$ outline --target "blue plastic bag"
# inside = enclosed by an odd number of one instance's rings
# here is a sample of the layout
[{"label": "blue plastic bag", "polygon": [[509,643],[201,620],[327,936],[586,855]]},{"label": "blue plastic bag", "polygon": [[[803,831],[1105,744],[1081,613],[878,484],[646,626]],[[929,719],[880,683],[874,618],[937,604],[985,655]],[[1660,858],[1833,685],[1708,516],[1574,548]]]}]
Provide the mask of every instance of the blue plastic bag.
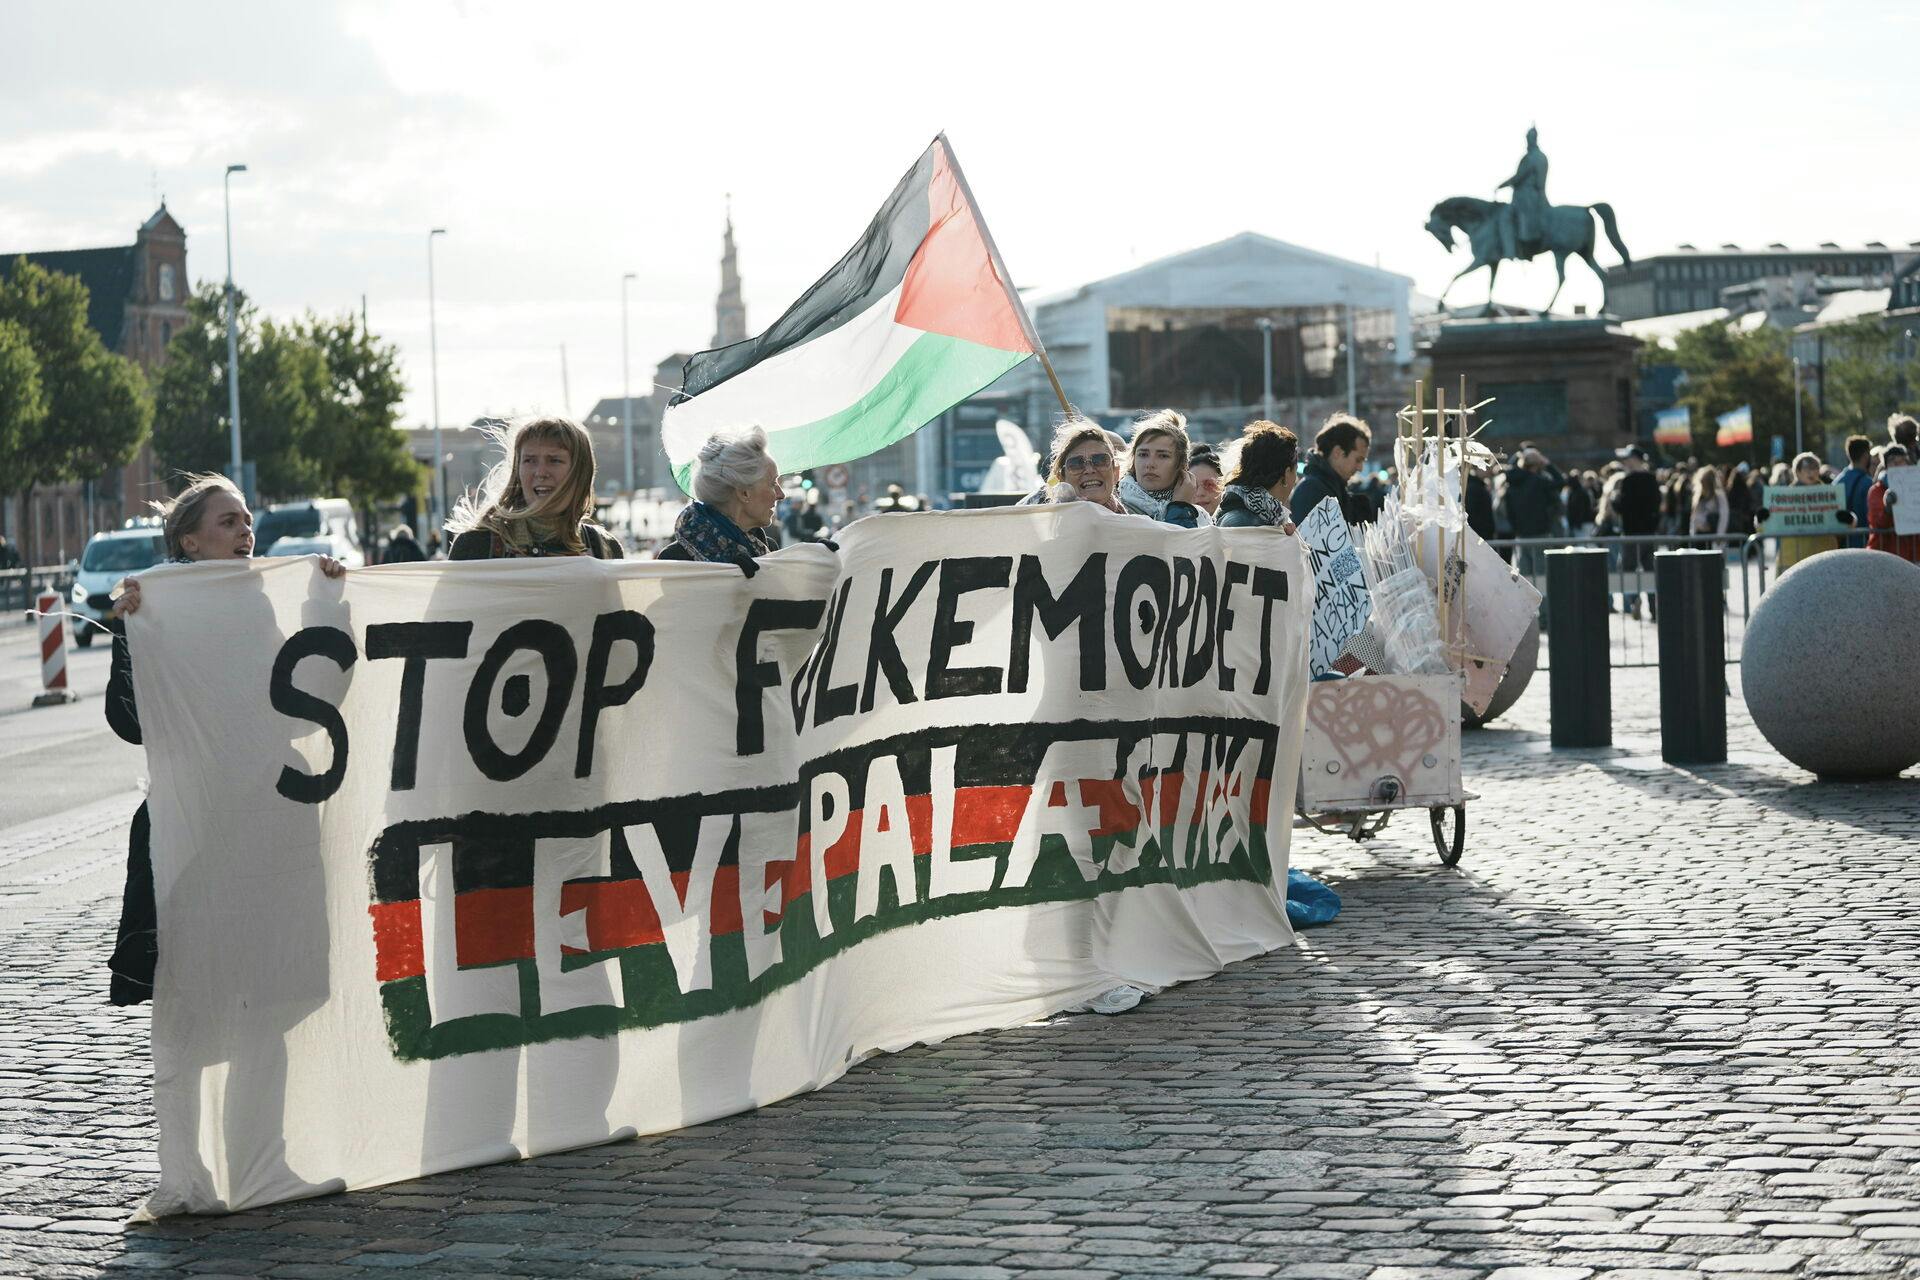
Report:
[{"label": "blue plastic bag", "polygon": [[1330,922],[1339,914],[1342,903],[1337,892],[1297,869],[1289,868],[1287,888],[1286,909],[1289,921],[1296,928],[1320,925]]}]

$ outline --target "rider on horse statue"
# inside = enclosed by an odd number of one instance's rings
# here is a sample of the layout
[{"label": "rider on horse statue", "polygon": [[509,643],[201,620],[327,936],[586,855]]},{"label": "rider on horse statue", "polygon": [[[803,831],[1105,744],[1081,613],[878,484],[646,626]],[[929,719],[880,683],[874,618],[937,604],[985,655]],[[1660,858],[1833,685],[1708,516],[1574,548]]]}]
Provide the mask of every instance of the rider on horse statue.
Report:
[{"label": "rider on horse statue", "polygon": [[1513,175],[1498,186],[1513,190],[1510,218],[1503,219],[1502,234],[1504,256],[1510,258],[1530,257],[1542,251],[1548,205],[1545,189],[1549,161],[1537,143],[1537,128],[1530,127],[1527,133],[1527,149]]},{"label": "rider on horse statue", "polygon": [[1550,311],[1565,281],[1565,259],[1578,256],[1606,284],[1606,279],[1594,257],[1596,242],[1594,219],[1598,219],[1608,241],[1627,266],[1632,260],[1619,235],[1611,205],[1601,202],[1588,205],[1549,205],[1545,191],[1549,160],[1538,146],[1536,128],[1527,131],[1527,150],[1512,176],[1499,185],[1514,192],[1510,202],[1463,196],[1449,198],[1433,206],[1425,228],[1449,251],[1456,247],[1455,231],[1465,233],[1472,258],[1441,294],[1441,305],[1453,284],[1468,273],[1483,268],[1489,269],[1489,295],[1502,261],[1526,261],[1544,252],[1554,255],[1557,286],[1542,313]]}]

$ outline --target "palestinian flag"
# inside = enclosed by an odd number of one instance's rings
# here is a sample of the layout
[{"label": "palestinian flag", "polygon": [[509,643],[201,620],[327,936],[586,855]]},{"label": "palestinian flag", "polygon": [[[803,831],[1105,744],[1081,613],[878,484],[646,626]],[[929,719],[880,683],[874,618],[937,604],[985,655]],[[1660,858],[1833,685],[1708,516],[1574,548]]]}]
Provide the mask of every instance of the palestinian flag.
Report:
[{"label": "palestinian flag", "polygon": [[768,431],[770,450],[784,471],[855,460],[903,438],[1035,354],[1039,346],[943,133],[895,187],[857,245],[765,332],[748,340],[695,355],[685,364],[683,388],[665,411],[661,441],[682,489],[690,489],[691,465],[700,446],[717,430],[759,425]]}]

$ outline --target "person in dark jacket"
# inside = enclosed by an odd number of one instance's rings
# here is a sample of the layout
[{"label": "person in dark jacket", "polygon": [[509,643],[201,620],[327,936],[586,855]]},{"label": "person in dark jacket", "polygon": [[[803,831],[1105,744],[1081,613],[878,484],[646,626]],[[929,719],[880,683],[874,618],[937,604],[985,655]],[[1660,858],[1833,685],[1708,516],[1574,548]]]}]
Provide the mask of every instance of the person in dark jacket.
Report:
[{"label": "person in dark jacket", "polygon": [[[250,558],[253,550],[252,516],[239,490],[223,475],[190,476],[187,488],[170,502],[158,504],[168,563]],[[151,859],[148,805],[143,801],[133,819],[122,908],[116,943],[109,959],[111,1004],[132,1005],[151,999],[157,959],[157,910]],[[125,741],[139,746],[144,740],[136,704],[125,620],[141,607],[141,588],[137,577],[122,581],[108,625],[114,641],[105,706],[109,726]],[[346,568],[330,557],[320,556],[319,567],[326,576],[338,578]]]},{"label": "person in dark jacket", "polygon": [[588,556],[598,559],[624,559],[622,544],[592,520],[595,462],[591,441],[583,427],[565,417],[537,417],[517,424],[501,437],[506,457],[490,471],[478,497],[462,498],[448,527],[454,535],[447,558],[453,561],[527,557]]},{"label": "person in dark jacket", "polygon": [[[1613,505],[1623,537],[1648,536],[1658,533],[1662,515],[1663,495],[1660,483],[1652,471],[1650,455],[1640,446],[1629,446],[1616,452],[1626,466]],[[1625,572],[1638,572],[1647,586],[1651,588],[1656,543],[1623,543],[1620,568]],[[1639,600],[1636,592],[1627,603],[1636,617],[1639,613]],[[1654,593],[1646,590],[1650,611],[1654,603]]]},{"label": "person in dark jacket", "polygon": [[414,563],[425,561],[428,555],[421,547],[409,526],[400,524],[392,530],[382,564]]},{"label": "person in dark jacket", "polygon": [[1553,534],[1555,517],[1561,507],[1561,495],[1566,486],[1565,478],[1540,450],[1527,442],[1516,454],[1506,473],[1508,515],[1516,538],[1543,538]]},{"label": "person in dark jacket", "polygon": [[1478,470],[1469,470],[1466,488],[1466,512],[1469,528],[1485,541],[1492,542],[1497,538],[1496,518],[1492,493],[1485,479]]},{"label": "person in dark jacket", "polygon": [[1297,525],[1328,496],[1339,500],[1343,518],[1349,523],[1362,523],[1371,516],[1364,498],[1349,492],[1348,484],[1364,465],[1371,448],[1371,429],[1364,421],[1344,413],[1332,414],[1316,436],[1313,453],[1308,457],[1304,472],[1289,501],[1291,517]]},{"label": "person in dark jacket", "polygon": [[746,429],[716,433],[699,448],[694,465],[692,482],[694,498],[676,519],[673,541],[658,552],[657,559],[739,564],[751,575],[756,559],[774,549],[766,530],[782,497],[778,466],[768,451],[766,431],[755,425]]},{"label": "person in dark jacket", "polygon": [[[1854,528],[1865,530],[1868,526],[1868,494],[1874,482],[1873,444],[1870,438],[1864,435],[1855,434],[1846,439],[1848,466],[1837,476],[1837,482],[1842,486],[1846,509],[1854,515]],[[1865,534],[1852,534],[1843,539],[1843,547],[1864,548],[1867,543]]]},{"label": "person in dark jacket", "polygon": [[1295,529],[1285,504],[1298,484],[1298,439],[1291,430],[1262,419],[1245,427],[1223,487],[1215,522],[1224,527],[1277,527],[1290,534]]}]

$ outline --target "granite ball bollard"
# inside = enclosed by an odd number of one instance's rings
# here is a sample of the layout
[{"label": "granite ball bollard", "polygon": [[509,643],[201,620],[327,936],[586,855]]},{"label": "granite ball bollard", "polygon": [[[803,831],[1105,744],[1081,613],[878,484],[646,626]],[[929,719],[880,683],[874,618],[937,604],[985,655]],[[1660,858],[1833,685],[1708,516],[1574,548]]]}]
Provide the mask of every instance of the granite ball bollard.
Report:
[{"label": "granite ball bollard", "polygon": [[1537,671],[1540,642],[1539,622],[1536,618],[1530,625],[1518,645],[1508,668],[1488,705],[1485,714],[1476,716],[1469,707],[1462,703],[1462,724],[1464,728],[1480,728],[1515,705]]},{"label": "granite ball bollard", "polygon": [[1765,592],[1752,614],[1742,642],[1741,681],[1744,698],[1756,727],[1781,756],[1824,779],[1887,779],[1920,762],[1920,687],[1902,661],[1920,627],[1920,568],[1884,551],[1845,549],[1821,553],[1795,565]]}]

